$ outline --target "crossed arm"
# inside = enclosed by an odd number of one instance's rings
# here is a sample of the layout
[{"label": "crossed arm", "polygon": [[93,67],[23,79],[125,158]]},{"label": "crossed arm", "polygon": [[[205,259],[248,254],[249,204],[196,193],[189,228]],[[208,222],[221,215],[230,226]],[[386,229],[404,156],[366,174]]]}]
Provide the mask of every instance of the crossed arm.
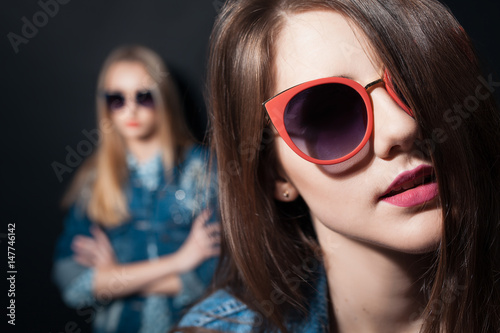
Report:
[{"label": "crossed arm", "polygon": [[122,264],[117,262],[114,251],[105,233],[99,228],[95,226],[91,228],[92,237],[79,235],[73,238],[72,246],[75,261],[85,266],[95,268],[95,273],[93,284],[93,293],[96,298],[105,295],[107,297],[118,298],[137,293],[146,294],[158,294],[175,295],[181,290],[182,286],[180,275],[195,268],[208,258],[219,255],[220,227],[219,223],[206,224],[210,214],[209,210],[205,210],[194,220],[191,231],[182,246],[173,254],[161,256],[154,260],[146,260],[133,263]]}]

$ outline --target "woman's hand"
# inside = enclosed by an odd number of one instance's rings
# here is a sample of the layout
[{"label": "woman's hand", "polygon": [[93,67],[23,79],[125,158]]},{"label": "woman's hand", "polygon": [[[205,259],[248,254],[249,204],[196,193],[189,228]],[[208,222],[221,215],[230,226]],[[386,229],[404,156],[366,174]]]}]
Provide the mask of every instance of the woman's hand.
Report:
[{"label": "woman's hand", "polygon": [[191,231],[181,248],[173,254],[161,256],[155,261],[146,260],[124,264],[119,264],[116,259],[114,251],[105,233],[98,227],[91,228],[92,237],[79,235],[74,238],[71,246],[74,252],[74,257],[77,262],[85,266],[97,268],[93,285],[94,295],[98,298],[102,295],[113,298],[118,298],[137,293],[146,294],[160,294],[175,295],[181,288],[181,283],[179,275],[195,268],[208,258],[220,254],[220,227],[218,223],[206,224],[210,216],[210,211],[205,210],[197,217],[193,223]]},{"label": "woman's hand", "polygon": [[93,237],[82,236],[80,235],[74,237],[71,247],[75,253],[74,258],[79,264],[89,267],[106,267],[115,266],[117,263],[114,251],[108,238],[104,232],[97,226],[92,226],[90,231]]},{"label": "woman's hand", "polygon": [[180,262],[182,266],[180,271],[188,271],[196,267],[208,258],[218,255],[220,252],[220,223],[214,223],[206,224],[211,214],[210,210],[206,209],[197,216],[194,221],[189,235],[181,247],[175,254],[181,258]]}]

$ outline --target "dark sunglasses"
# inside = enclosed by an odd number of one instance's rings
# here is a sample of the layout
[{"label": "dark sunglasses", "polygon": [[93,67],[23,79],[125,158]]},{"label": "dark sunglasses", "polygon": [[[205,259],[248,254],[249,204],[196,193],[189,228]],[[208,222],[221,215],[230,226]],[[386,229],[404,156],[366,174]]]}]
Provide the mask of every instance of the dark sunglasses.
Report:
[{"label": "dark sunglasses", "polygon": [[[109,93],[105,92],[104,96],[106,103],[106,105],[110,111],[115,111],[120,109],[124,107],[126,102],[126,99],[123,93],[117,92]],[[139,105],[148,108],[153,109],[155,105],[154,104],[154,100],[151,91],[137,91],[135,97],[135,102]]]},{"label": "dark sunglasses", "polygon": [[396,88],[387,70],[385,70],[384,78],[372,82],[364,87],[352,80],[341,77],[329,77],[306,82],[288,89],[267,100],[263,104],[272,122],[278,133],[292,150],[303,158],[313,163],[323,165],[340,163],[352,157],[360,151],[370,138],[373,128],[373,107],[367,89],[381,83],[385,85],[385,89],[398,105],[413,118],[413,113]]}]

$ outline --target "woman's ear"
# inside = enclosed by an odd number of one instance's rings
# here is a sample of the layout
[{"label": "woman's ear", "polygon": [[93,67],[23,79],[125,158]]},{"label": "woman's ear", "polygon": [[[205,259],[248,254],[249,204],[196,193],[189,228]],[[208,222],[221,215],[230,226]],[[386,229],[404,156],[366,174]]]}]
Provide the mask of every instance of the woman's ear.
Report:
[{"label": "woman's ear", "polygon": [[290,182],[285,179],[281,178],[275,181],[275,191],[274,193],[275,199],[285,202],[289,202],[293,201],[297,199],[299,195],[299,193],[295,186]]}]

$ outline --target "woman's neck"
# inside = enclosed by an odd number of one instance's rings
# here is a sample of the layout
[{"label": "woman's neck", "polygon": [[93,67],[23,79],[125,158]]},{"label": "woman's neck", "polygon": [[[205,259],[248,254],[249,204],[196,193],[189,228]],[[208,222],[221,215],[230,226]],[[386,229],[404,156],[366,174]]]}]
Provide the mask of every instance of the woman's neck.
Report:
[{"label": "woman's neck", "polygon": [[421,291],[421,277],[428,265],[428,256],[420,255],[406,254],[363,243],[343,236],[328,229],[320,223],[316,223],[318,237],[324,253],[325,266],[336,326],[339,333],[359,332],[368,333],[414,333],[419,332],[422,322],[418,318],[424,306],[425,298]]},{"label": "woman's neck", "polygon": [[155,137],[147,140],[130,140],[126,142],[127,147],[131,154],[135,157],[139,164],[141,164],[151,159],[156,154],[160,151],[161,146],[159,138]]}]

